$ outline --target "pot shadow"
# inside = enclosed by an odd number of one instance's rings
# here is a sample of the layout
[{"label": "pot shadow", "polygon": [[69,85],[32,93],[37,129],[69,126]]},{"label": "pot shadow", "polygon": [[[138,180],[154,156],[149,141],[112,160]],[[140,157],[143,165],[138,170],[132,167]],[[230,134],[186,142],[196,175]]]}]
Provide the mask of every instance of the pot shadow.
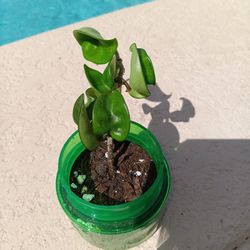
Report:
[{"label": "pot shadow", "polygon": [[148,98],[148,100],[161,103],[151,108],[148,104],[143,104],[143,109],[145,114],[151,114],[152,118],[148,127],[158,139],[169,163],[172,173],[172,187],[165,215],[161,221],[161,227],[159,233],[157,248],[158,250],[215,249],[231,250],[240,245],[240,239],[244,240],[249,239],[250,203],[250,140],[238,139],[193,139],[187,140],[182,143],[179,142],[179,133],[173,122],[189,122],[195,115],[195,109],[190,101],[186,98],[182,98],[183,104],[181,109],[174,112],[170,112],[169,95],[164,94],[157,86],[151,92],[153,97]]}]

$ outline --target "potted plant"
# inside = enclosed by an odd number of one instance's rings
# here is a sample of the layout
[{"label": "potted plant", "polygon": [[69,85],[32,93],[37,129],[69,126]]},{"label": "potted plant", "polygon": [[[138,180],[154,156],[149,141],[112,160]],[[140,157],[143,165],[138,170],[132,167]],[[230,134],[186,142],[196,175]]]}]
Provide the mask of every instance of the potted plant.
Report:
[{"label": "potted plant", "polygon": [[86,240],[95,245],[104,249],[127,249],[140,243],[152,235],[159,224],[159,219],[164,210],[170,188],[170,171],[159,144],[150,131],[137,123],[131,121],[126,103],[123,97],[124,91],[134,98],[144,98],[150,95],[148,88],[149,84],[155,85],[155,76],[152,62],[144,49],[138,48],[134,42],[130,47],[131,57],[130,80],[126,81],[123,77],[124,73],[124,66],[117,50],[118,44],[116,39],[105,40],[97,30],[88,27],[84,27],[73,32],[76,39],[82,49],[83,56],[86,60],[98,65],[106,64],[102,73],[84,64],[85,74],[91,86],[77,98],[73,110],[73,118],[79,130],[72,134],[63,147],[59,159],[56,185],[57,195],[61,206],[72,222]]}]

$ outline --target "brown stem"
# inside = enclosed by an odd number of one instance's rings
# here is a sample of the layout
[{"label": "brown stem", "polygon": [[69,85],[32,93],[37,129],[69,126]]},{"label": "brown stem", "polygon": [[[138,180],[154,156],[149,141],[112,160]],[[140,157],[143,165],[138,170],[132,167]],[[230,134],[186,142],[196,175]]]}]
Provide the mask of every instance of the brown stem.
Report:
[{"label": "brown stem", "polygon": [[125,72],[124,64],[123,66],[122,60],[117,50],[116,54],[116,58],[117,64],[120,70],[117,78],[122,79],[123,79],[123,76]]},{"label": "brown stem", "polygon": [[128,92],[131,91],[131,87],[127,81],[123,79],[123,81],[122,81],[126,88],[127,93]]},{"label": "brown stem", "polygon": [[107,139],[107,145],[108,159],[107,157],[109,171],[110,177],[113,176],[114,168],[114,160],[113,145],[113,141],[112,137],[108,136]]},{"label": "brown stem", "polygon": [[122,60],[118,52],[116,52],[116,57],[117,67],[120,69],[118,75],[115,80],[117,84],[117,87],[120,89],[122,85],[126,85],[125,86],[127,90],[127,92],[131,90],[131,88],[129,84],[126,80],[123,79],[123,76],[125,72],[124,64],[123,66]]}]

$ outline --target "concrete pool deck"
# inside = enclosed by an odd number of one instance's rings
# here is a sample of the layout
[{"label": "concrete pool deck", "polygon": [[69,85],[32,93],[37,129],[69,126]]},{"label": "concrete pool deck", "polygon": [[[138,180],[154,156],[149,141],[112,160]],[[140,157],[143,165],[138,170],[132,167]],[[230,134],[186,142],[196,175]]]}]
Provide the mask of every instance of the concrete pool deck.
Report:
[{"label": "concrete pool deck", "polygon": [[154,63],[158,87],[151,91],[156,98],[138,101],[127,97],[132,119],[151,129],[159,139],[169,161],[173,177],[173,185],[166,215],[162,222],[162,228],[150,239],[134,249],[185,250],[215,250],[250,249],[249,239],[250,233],[250,39],[250,2],[246,0],[240,2],[231,0],[189,1],[159,0],[95,18],[0,47],[0,100],[1,118],[0,159],[1,163],[0,186],[0,249],[80,249],[96,249],[85,242],[72,226],[64,214],[57,200],[55,190],[55,180],[58,158],[62,145],[75,129],[71,114],[73,105],[80,92],[88,86],[82,70],[83,62],[80,48],[72,36],[72,30],[84,26],[96,27],[106,38],[118,37],[119,49],[127,70],[130,58],[129,45],[135,41],[139,47],[145,47]]}]

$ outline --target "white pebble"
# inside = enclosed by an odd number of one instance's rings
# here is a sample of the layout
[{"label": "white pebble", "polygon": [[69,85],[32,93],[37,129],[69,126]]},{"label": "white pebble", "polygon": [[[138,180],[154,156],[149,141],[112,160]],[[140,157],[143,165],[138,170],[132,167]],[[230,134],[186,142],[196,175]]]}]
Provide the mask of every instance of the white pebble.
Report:
[{"label": "white pebble", "polygon": [[108,158],[108,152],[106,152],[105,155],[106,158]]},{"label": "white pebble", "polygon": [[76,187],[78,186],[74,183],[71,183],[71,187],[74,189],[78,188]]},{"label": "white pebble", "polygon": [[95,195],[93,194],[84,194],[82,197],[83,199],[89,202],[90,201],[94,198]]},{"label": "white pebble", "polygon": [[143,174],[139,171],[137,171],[133,174],[136,176],[141,176]]},{"label": "white pebble", "polygon": [[119,174],[121,172],[118,170],[115,172]]},{"label": "white pebble", "polygon": [[117,193],[117,190],[113,191],[116,193]]},{"label": "white pebble", "polygon": [[139,159],[139,162],[144,162],[146,160],[143,159]]},{"label": "white pebble", "polygon": [[79,183],[80,185],[83,184],[84,180],[85,182],[86,176],[87,175],[78,175],[77,178],[78,185]]},{"label": "white pebble", "polygon": [[88,190],[89,189],[85,186],[83,186],[81,190],[81,193],[86,193]]},{"label": "white pebble", "polygon": [[78,171],[74,171],[73,173],[74,177],[77,177],[78,175]]}]

